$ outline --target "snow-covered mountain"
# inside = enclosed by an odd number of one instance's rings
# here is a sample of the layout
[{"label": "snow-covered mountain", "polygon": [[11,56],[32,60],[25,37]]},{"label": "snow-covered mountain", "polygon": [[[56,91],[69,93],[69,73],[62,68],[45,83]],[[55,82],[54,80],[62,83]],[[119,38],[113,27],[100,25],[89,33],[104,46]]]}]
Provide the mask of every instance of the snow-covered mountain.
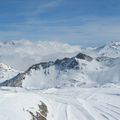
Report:
[{"label": "snow-covered mountain", "polygon": [[[13,78],[2,83],[2,85],[10,86],[14,86],[21,87],[19,86],[28,87],[43,88],[56,87],[60,87],[74,84],[72,83],[78,83],[81,79],[80,77],[78,80],[74,78],[77,74],[82,74],[79,76],[84,77],[87,79],[82,71],[83,68],[81,67],[84,67],[91,62],[92,62],[93,58],[84,54],[80,53],[74,57],[70,58],[58,59],[57,60],[53,62],[54,61],[47,62],[43,62],[36,64],[33,65],[23,73],[19,73],[18,75]],[[83,82],[84,84],[84,80],[82,80]],[[81,82],[80,84],[82,84]]]},{"label": "snow-covered mountain", "polygon": [[99,55],[108,57],[113,58],[120,57],[120,42],[119,41],[117,42],[111,42],[108,44],[103,46],[96,49]]},{"label": "snow-covered mountain", "polygon": [[5,80],[13,78],[14,76],[18,74],[18,72],[19,71],[15,70],[9,66],[6,65],[2,63],[0,63],[0,83],[4,82]]},{"label": "snow-covered mountain", "polygon": [[120,72],[117,62],[115,62],[119,60],[116,59],[111,62],[112,64],[111,66],[108,59],[107,63],[109,63],[109,64],[105,64],[104,59],[100,58],[102,57],[97,58],[93,58],[85,54],[81,53],[80,53],[75,56],[70,58],[67,57],[62,59],[58,59],[55,61],[46,62],[42,62],[37,64],[35,64],[28,68],[25,72],[21,73],[10,79],[8,79],[4,82],[0,84],[2,86],[6,86],[21,87],[28,88],[43,89],[55,87],[99,87],[106,84],[110,84],[113,83],[118,84],[120,81],[120,77],[119,70]]},{"label": "snow-covered mountain", "polygon": [[[75,55],[78,49],[78,51],[80,50],[78,47],[74,46],[73,47],[66,44],[56,43],[55,42],[45,43],[41,42],[41,44],[38,42],[33,44],[32,42],[28,41],[24,42],[18,41],[12,42],[14,41],[10,42],[1,43],[1,47],[3,51],[4,51],[2,47],[4,46],[8,46],[8,48],[13,50],[14,46],[17,51],[20,45],[21,48],[25,47],[25,50],[23,48],[22,56],[26,56],[25,52],[27,53],[28,58],[33,57],[37,58],[36,56],[40,56],[38,54],[51,55],[52,57],[53,53],[58,54],[58,53],[63,55],[62,56],[58,55],[57,54],[58,59],[52,61],[46,62],[40,62],[36,64],[31,65],[28,69],[23,72],[18,74],[11,77],[5,77],[5,81],[1,83],[1,86],[13,86],[18,87],[33,88],[46,89],[44,88],[59,87],[97,87],[102,86],[106,84],[118,84],[120,81],[119,67],[117,66],[120,66],[120,58],[119,54],[117,54],[117,58],[115,57],[113,53],[119,53],[115,51],[119,51],[119,42],[113,42],[103,47],[102,47],[95,49],[96,48],[81,49],[81,53],[80,51],[77,55]],[[33,51],[27,51],[26,47],[30,49],[33,49]],[[35,51],[37,47],[39,48],[36,55]],[[49,53],[48,53],[44,51],[48,48]],[[40,53],[39,53],[39,49],[44,52]],[[35,50],[31,47],[33,47],[36,46]],[[107,54],[110,53],[111,57]],[[53,49],[50,52],[49,49]],[[34,55],[35,52],[35,56],[30,56]],[[21,54],[21,52],[18,53]],[[42,50],[40,49],[43,48]],[[103,54],[104,51],[104,56]],[[40,58],[41,60],[41,55]]]}]

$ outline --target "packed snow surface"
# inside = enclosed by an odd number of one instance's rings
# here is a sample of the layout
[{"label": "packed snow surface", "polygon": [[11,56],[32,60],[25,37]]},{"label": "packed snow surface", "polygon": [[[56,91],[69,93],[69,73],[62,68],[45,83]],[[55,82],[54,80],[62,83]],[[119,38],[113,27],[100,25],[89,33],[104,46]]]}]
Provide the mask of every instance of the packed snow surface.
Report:
[{"label": "packed snow surface", "polygon": [[28,111],[32,111],[34,115],[37,110],[38,110],[38,103],[39,105],[42,100],[47,107],[48,111],[46,119],[49,120],[120,120],[120,89],[116,87],[114,88],[77,88],[57,89],[53,88],[44,90],[28,90],[17,88],[1,88],[0,91],[0,97],[1,95],[0,102],[0,120],[30,120],[33,118],[32,117]]}]

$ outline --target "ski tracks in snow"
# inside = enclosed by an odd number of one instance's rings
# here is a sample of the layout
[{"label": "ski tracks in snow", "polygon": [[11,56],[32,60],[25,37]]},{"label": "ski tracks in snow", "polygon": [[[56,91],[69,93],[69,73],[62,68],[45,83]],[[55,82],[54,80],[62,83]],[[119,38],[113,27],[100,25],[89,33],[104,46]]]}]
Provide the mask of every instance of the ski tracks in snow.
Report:
[{"label": "ski tracks in snow", "polygon": [[[120,120],[120,107],[117,106],[117,104],[120,106],[119,102],[120,98],[119,96],[116,96],[115,98],[111,95],[106,95],[106,92],[102,90],[102,91],[99,89],[95,91],[93,90],[92,90],[89,92],[85,90],[77,92],[78,93],[73,95],[72,94],[70,95],[71,90],[70,92],[68,89],[68,94],[67,94],[66,90],[64,94],[64,91],[63,91],[59,93],[59,91],[50,93],[37,93],[39,94],[46,99],[47,99],[53,102],[54,103],[56,103],[56,109],[54,112],[54,118],[53,120],[89,120]],[[114,105],[114,102],[117,101],[116,105]],[[77,91],[72,91],[75,92]]]}]

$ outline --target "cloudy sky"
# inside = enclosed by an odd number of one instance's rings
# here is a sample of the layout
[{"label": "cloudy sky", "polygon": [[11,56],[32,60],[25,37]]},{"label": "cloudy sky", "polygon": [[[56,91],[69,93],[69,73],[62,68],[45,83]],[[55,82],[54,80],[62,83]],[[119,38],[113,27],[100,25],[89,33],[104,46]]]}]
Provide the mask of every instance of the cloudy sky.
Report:
[{"label": "cloudy sky", "polygon": [[115,41],[120,41],[120,0],[0,0],[0,40],[19,40],[24,39],[33,40],[50,41],[50,40],[54,41],[58,41],[67,42],[71,44],[76,44],[86,46],[90,46],[101,45],[107,42],[117,40]]}]

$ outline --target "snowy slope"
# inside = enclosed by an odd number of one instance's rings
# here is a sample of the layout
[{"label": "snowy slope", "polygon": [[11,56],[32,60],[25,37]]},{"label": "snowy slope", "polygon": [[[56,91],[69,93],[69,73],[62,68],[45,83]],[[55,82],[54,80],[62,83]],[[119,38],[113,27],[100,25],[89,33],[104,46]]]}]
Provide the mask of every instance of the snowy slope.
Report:
[{"label": "snowy slope", "polygon": [[[37,112],[39,116],[40,111],[45,111],[40,113],[42,113],[42,115],[46,112],[46,116],[43,120],[94,120],[119,120],[120,118],[120,90],[117,88],[81,88],[77,89],[73,88],[61,89],[50,89],[41,91],[37,90],[32,90],[30,91],[22,89],[10,88],[1,88],[0,93],[1,98],[0,101],[0,119],[3,120],[33,120],[33,115],[37,117],[36,111]],[[40,103],[43,102],[45,106],[44,107],[40,107],[41,109],[37,106],[42,104]],[[36,120],[40,120],[42,119],[34,119]]]}]

